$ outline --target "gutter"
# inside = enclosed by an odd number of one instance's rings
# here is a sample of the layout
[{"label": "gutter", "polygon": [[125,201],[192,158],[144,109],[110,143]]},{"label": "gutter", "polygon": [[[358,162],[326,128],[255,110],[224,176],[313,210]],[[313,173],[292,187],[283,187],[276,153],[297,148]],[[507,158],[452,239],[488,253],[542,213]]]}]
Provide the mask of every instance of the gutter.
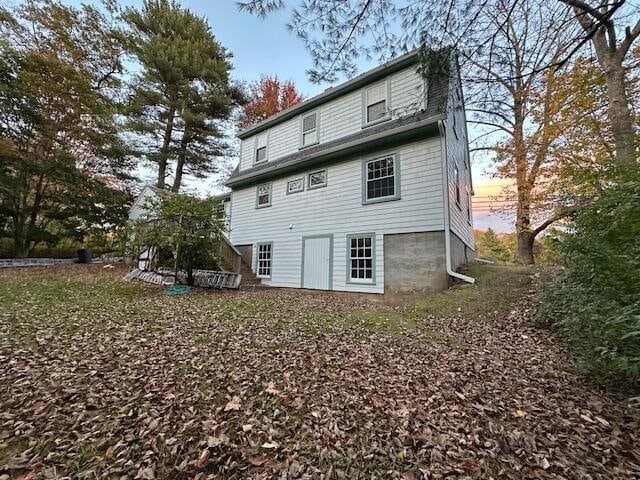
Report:
[{"label": "gutter", "polygon": [[448,174],[448,169],[446,145],[446,131],[443,120],[438,120],[438,127],[440,132],[442,161],[443,185],[444,217],[445,245],[445,250],[446,270],[448,275],[471,284],[476,283],[474,278],[457,272],[452,269],[451,254],[451,242],[450,219],[449,187]]},{"label": "gutter", "polygon": [[335,144],[315,152],[309,151],[306,157],[278,160],[271,165],[265,164],[256,170],[250,169],[245,173],[241,172],[234,179],[233,175],[224,185],[232,189],[242,186],[255,183],[262,179],[278,176],[298,170],[304,169],[316,164],[323,163],[348,156],[358,154],[363,150],[386,148],[392,144],[398,143],[408,138],[433,131],[434,135],[436,123],[442,118],[442,114],[435,114],[415,122],[410,122],[361,137],[361,132],[354,134],[355,138],[345,141],[341,139]]},{"label": "gutter", "polygon": [[357,76],[337,86],[328,88],[323,92],[303,102],[285,110],[237,133],[237,137],[241,139],[245,139],[249,137],[314,108],[333,99],[346,94],[363,86],[376,81],[387,76],[395,72],[418,62],[419,58],[419,49],[415,49],[402,55]]}]

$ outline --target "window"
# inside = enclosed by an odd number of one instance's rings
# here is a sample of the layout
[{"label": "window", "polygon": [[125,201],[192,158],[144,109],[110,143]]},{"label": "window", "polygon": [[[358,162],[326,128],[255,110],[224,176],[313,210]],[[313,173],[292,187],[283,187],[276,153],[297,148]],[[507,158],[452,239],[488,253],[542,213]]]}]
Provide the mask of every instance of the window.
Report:
[{"label": "window", "polygon": [[467,214],[468,222],[471,223],[471,197],[468,186],[467,188],[466,186],[467,207]]},{"label": "window", "polygon": [[327,185],[327,170],[320,170],[322,171],[313,172],[308,175],[308,189],[311,189],[323,187]]},{"label": "window", "polygon": [[364,94],[365,100],[365,125],[378,122],[389,118],[388,99],[388,85],[386,81],[384,81],[366,89]]},{"label": "window", "polygon": [[370,160],[364,162],[364,182],[363,203],[369,203],[399,199],[399,173],[397,170],[397,160],[395,155],[388,155]]},{"label": "window", "polygon": [[460,187],[460,175],[458,167],[456,163],[454,166],[454,170],[455,192],[455,199],[456,203],[460,208],[460,200],[461,196]]},{"label": "window", "polygon": [[287,194],[295,193],[300,192],[304,190],[304,177],[303,177],[288,181],[287,186]]},{"label": "window", "polygon": [[375,264],[374,260],[375,250],[375,234],[369,234],[347,235],[348,261],[348,269],[347,278],[348,282],[363,283],[375,283]]},{"label": "window", "polygon": [[258,243],[257,246],[256,269],[256,273],[257,277],[264,278],[271,278],[272,258],[272,243]]},{"label": "window", "polygon": [[317,112],[313,112],[302,117],[302,147],[307,146],[315,144],[319,141],[318,135],[317,122]]},{"label": "window", "polygon": [[271,205],[271,183],[257,186],[257,208],[266,207]]},{"label": "window", "polygon": [[258,135],[256,139],[255,163],[259,163],[263,162],[267,160],[267,135],[266,133]]}]

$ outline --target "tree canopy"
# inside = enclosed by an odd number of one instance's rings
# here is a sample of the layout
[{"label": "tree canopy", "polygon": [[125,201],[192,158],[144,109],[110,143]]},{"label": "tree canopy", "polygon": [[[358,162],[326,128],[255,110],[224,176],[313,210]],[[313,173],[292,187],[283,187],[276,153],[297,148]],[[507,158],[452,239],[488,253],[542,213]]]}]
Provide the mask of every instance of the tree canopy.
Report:
[{"label": "tree canopy", "polygon": [[230,146],[225,140],[225,124],[234,108],[245,101],[242,90],[234,85],[230,78],[232,55],[217,41],[205,19],[180,6],[177,2],[166,0],[145,0],[141,9],[127,8],[123,16],[129,28],[127,46],[141,66],[141,71],[136,76],[131,92],[128,111],[131,129],[142,137],[142,154],[158,166],[156,186],[163,189],[173,161],[175,166],[172,190],[176,192],[180,189],[184,172],[200,177],[216,171],[216,159],[230,152]]},{"label": "tree canopy", "polygon": [[98,229],[123,223],[123,208],[130,196],[127,190],[132,162],[125,145],[119,136],[115,120],[116,108],[114,93],[121,85],[116,74],[122,71],[122,49],[116,28],[112,24],[108,14],[86,4],[77,9],[52,1],[29,1],[12,10],[2,9],[0,27],[3,39],[0,43],[0,146],[0,215],[6,219],[1,233],[11,238],[15,255],[26,256],[36,243],[43,241],[53,243],[63,235],[81,237],[92,229]]},{"label": "tree canopy", "polygon": [[239,120],[239,126],[242,128],[247,128],[297,104],[304,100],[303,96],[297,92],[294,84],[290,81],[282,81],[276,76],[263,76],[259,81],[253,82],[250,86],[250,101],[245,105]]}]

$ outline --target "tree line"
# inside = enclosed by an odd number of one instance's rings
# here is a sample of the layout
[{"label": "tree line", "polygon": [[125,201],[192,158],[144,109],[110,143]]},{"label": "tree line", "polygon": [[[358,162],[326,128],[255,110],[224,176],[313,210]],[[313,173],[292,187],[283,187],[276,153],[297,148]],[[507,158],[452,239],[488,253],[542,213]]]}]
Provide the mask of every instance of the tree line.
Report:
[{"label": "tree line", "polygon": [[53,0],[28,0],[13,8],[0,8],[0,247],[9,245],[14,256],[27,256],[36,245],[54,245],[60,241],[108,244],[125,221],[137,183],[136,172],[141,167],[154,166],[156,174],[155,187],[180,192],[186,177],[203,178],[226,171],[235,150],[231,134],[236,123],[243,127],[302,100],[291,83],[266,76],[251,86],[231,78],[233,55],[217,40],[206,20],[172,0],[145,0],[141,7],[122,7],[110,0],[99,6],[85,4],[75,7]]}]

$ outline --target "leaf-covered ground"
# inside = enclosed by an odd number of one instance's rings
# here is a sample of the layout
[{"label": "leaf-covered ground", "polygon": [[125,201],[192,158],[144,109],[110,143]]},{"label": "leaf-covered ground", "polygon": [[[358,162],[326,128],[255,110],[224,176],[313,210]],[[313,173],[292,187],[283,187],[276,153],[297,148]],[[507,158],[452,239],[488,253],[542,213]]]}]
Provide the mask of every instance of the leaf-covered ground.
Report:
[{"label": "leaf-covered ground", "polygon": [[420,478],[639,478],[640,470],[639,420],[636,413],[568,372],[568,358],[548,334],[531,326],[525,301],[529,287],[528,271],[490,268],[476,270],[480,283],[394,307],[383,306],[378,298],[284,290],[252,292],[199,292],[182,297],[165,297],[156,287],[121,282],[124,270],[78,265],[51,269],[3,270],[0,280],[0,479],[19,478],[401,478],[409,480]]}]

